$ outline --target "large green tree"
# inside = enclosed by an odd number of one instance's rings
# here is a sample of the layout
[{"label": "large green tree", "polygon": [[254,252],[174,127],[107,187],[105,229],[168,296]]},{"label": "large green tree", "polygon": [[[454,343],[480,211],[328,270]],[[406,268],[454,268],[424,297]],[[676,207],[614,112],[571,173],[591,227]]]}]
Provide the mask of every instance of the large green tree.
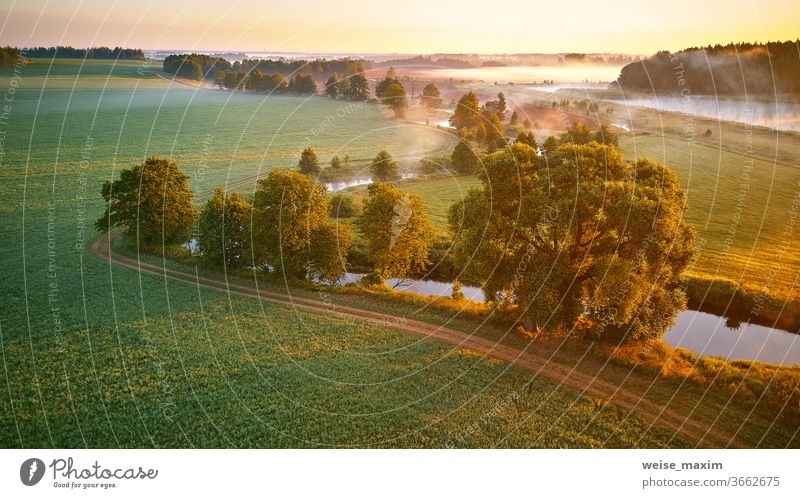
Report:
[{"label": "large green tree", "polygon": [[369,86],[368,81],[362,72],[351,76],[350,75],[348,87],[344,93],[345,98],[356,101],[366,101],[369,97]]},{"label": "large green tree", "polygon": [[121,171],[119,179],[112,182],[107,181],[102,185],[101,194],[106,203],[106,212],[96,222],[97,230],[103,231],[116,226],[127,227],[128,232],[136,235],[138,240],[155,244],[185,242],[189,240],[196,215],[192,202],[193,193],[188,186],[189,176],[182,172],[174,161],[153,156],[148,158],[142,164]]},{"label": "large green tree", "polygon": [[382,279],[407,277],[412,274],[422,272],[428,263],[428,251],[434,236],[434,230],[423,210],[421,198],[384,183],[376,182],[368,186],[368,194],[365,201],[361,218],[361,228],[367,243],[368,260],[374,265],[374,273]]},{"label": "large green tree", "polygon": [[421,102],[422,106],[431,112],[441,106],[442,102],[440,91],[434,83],[429,83],[422,89]]},{"label": "large green tree", "polygon": [[321,172],[321,167],[316,154],[312,147],[307,147],[302,152],[298,163],[298,167],[301,173],[308,175],[315,175]]},{"label": "large green tree", "polygon": [[479,159],[477,155],[470,145],[466,140],[460,140],[456,146],[451,156],[451,163],[454,170],[459,173],[464,174],[469,174],[477,171],[479,164]]},{"label": "large green tree", "polygon": [[352,242],[352,234],[348,227],[328,218],[329,202],[326,186],[305,175],[286,169],[277,169],[270,172],[267,177],[259,181],[253,199],[252,251],[254,263],[258,266],[297,279],[317,278],[332,281],[338,280],[345,272],[347,251]]},{"label": "large green tree", "polygon": [[455,240],[453,252],[457,267],[463,267],[467,276],[482,283],[488,296],[502,303],[520,321],[551,328],[581,324],[600,337],[617,341],[661,336],[670,327],[679,311],[685,308],[685,296],[681,286],[682,273],[695,255],[695,231],[683,221],[686,197],[673,170],[645,159],[629,166],[615,148],[592,141],[585,144],[562,143],[540,157],[531,146],[519,142],[488,157],[479,175],[484,189],[470,191],[464,200],[451,207],[449,221]]},{"label": "large green tree", "polygon": [[481,111],[477,95],[471,91],[460,97],[453,114],[449,119],[449,123],[455,128],[459,130],[463,128],[476,128],[480,124],[481,118]]},{"label": "large green tree", "polygon": [[389,68],[385,76],[382,80],[377,83],[375,90],[376,97],[381,100],[386,90],[391,85],[396,83],[400,83],[394,68]]},{"label": "large green tree", "polygon": [[373,181],[389,182],[400,179],[401,177],[397,163],[388,151],[382,150],[376,156],[373,160],[370,167]]},{"label": "large green tree", "polygon": [[225,194],[221,188],[216,188],[212,197],[206,203],[200,215],[198,224],[197,241],[200,252],[203,258],[214,264],[223,266],[227,268],[236,268],[246,266],[249,256],[247,248],[250,237],[250,229],[251,205],[238,193]]},{"label": "large green tree", "polygon": [[404,118],[408,103],[405,89],[398,81],[388,86],[383,93],[381,99],[381,103],[386,107],[392,110],[396,118]]}]

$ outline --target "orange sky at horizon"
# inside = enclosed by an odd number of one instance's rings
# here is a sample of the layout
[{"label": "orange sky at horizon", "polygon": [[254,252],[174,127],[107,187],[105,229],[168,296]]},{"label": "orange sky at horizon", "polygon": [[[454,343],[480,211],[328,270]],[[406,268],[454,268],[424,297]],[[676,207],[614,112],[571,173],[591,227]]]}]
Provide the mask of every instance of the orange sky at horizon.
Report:
[{"label": "orange sky at horizon", "polygon": [[800,18],[800,5],[783,0],[733,0],[726,2],[706,0],[678,0],[654,4],[633,0],[536,2],[513,0],[486,2],[443,0],[433,3],[401,3],[384,0],[294,1],[232,0],[225,2],[206,0],[143,0],[139,3],[105,0],[0,0],[0,44],[22,46],[72,45],[78,47],[108,45],[164,50],[258,51],[336,53],[526,53],[595,52],[650,54],[662,49],[675,50],[691,46],[742,41],[795,40],[798,36],[795,20]]}]

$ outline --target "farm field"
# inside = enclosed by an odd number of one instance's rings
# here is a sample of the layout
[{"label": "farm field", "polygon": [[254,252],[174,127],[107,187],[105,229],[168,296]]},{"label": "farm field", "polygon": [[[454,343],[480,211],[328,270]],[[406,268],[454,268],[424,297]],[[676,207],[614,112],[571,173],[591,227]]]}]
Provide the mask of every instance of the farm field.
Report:
[{"label": "farm field", "polygon": [[[7,242],[0,246],[3,306],[0,322],[0,347],[5,365],[0,380],[8,392],[0,406],[4,447],[141,447],[195,446],[210,447],[365,445],[406,446],[684,446],[693,444],[633,417],[625,417],[583,395],[509,365],[413,338],[377,326],[355,327],[325,316],[245,299],[233,301],[226,294],[115,266],[91,256],[86,249],[96,235],[92,223],[101,214],[100,183],[152,154],[173,158],[192,176],[191,187],[199,191],[295,162],[306,136],[329,116],[335,116],[342,103],[321,98],[264,97],[186,88],[136,70],[138,64],[91,63],[89,79],[75,78],[75,62],[60,61],[48,72],[40,63],[27,66],[14,95],[9,121],[3,123],[0,221]],[[447,147],[440,132],[386,120],[374,105],[331,121],[312,141],[323,160],[330,154],[349,153],[353,159],[370,159],[379,144],[400,158]],[[485,423],[479,420],[500,404],[498,415]],[[460,432],[477,419],[479,427],[464,437]],[[518,413],[530,415],[525,426],[517,426]],[[0,84],[8,88],[13,77],[6,71]]]}]

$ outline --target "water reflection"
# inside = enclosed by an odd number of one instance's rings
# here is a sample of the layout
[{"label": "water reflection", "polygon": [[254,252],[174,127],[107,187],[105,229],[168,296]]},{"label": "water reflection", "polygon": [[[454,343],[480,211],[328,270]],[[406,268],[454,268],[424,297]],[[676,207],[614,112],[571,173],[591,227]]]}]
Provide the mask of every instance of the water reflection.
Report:
[{"label": "water reflection", "polygon": [[[399,291],[407,291],[430,296],[443,296],[448,297],[452,295],[452,284],[450,283],[431,280],[409,279],[388,279],[385,284]],[[462,285],[461,291],[466,299],[480,301],[484,301],[484,294],[482,288],[473,286]],[[364,274],[348,272],[337,284],[344,285],[357,282]]]},{"label": "water reflection", "polygon": [[790,333],[785,331],[752,324],[743,324],[738,328],[727,327],[726,318],[699,311],[685,311],[680,314],[675,325],[663,338],[668,344],[695,352],[699,355],[719,357],[726,359],[742,359],[762,361],[768,363],[790,365],[800,362],[800,335]]}]

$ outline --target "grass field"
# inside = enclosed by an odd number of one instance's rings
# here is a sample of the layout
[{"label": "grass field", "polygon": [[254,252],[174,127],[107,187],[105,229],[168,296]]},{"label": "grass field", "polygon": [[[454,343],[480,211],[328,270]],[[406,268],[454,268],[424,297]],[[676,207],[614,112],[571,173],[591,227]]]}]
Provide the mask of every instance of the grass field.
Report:
[{"label": "grass field", "polygon": [[[342,112],[343,103],[322,98],[270,97],[185,88],[157,78],[149,67],[138,73],[138,63],[90,62],[76,79],[78,61],[58,61],[52,67],[36,60],[17,77],[4,70],[0,85],[11,98],[9,115],[0,124],[3,157],[0,172],[0,222],[6,239],[0,247],[2,309],[0,313],[0,349],[3,359],[0,445],[6,447],[159,446],[301,446],[334,445],[440,446],[683,446],[689,443],[564,388],[523,371],[376,327],[351,327],[326,317],[246,300],[230,301],[224,294],[109,265],[89,255],[86,247],[96,235],[92,225],[101,212],[100,183],[152,154],[175,159],[192,177],[191,185],[197,192],[294,162],[308,135],[323,161],[333,152],[367,160],[381,147],[401,157],[442,148],[443,136],[435,130],[387,121],[374,105]],[[441,223],[447,206],[442,203],[434,217]]]}]

